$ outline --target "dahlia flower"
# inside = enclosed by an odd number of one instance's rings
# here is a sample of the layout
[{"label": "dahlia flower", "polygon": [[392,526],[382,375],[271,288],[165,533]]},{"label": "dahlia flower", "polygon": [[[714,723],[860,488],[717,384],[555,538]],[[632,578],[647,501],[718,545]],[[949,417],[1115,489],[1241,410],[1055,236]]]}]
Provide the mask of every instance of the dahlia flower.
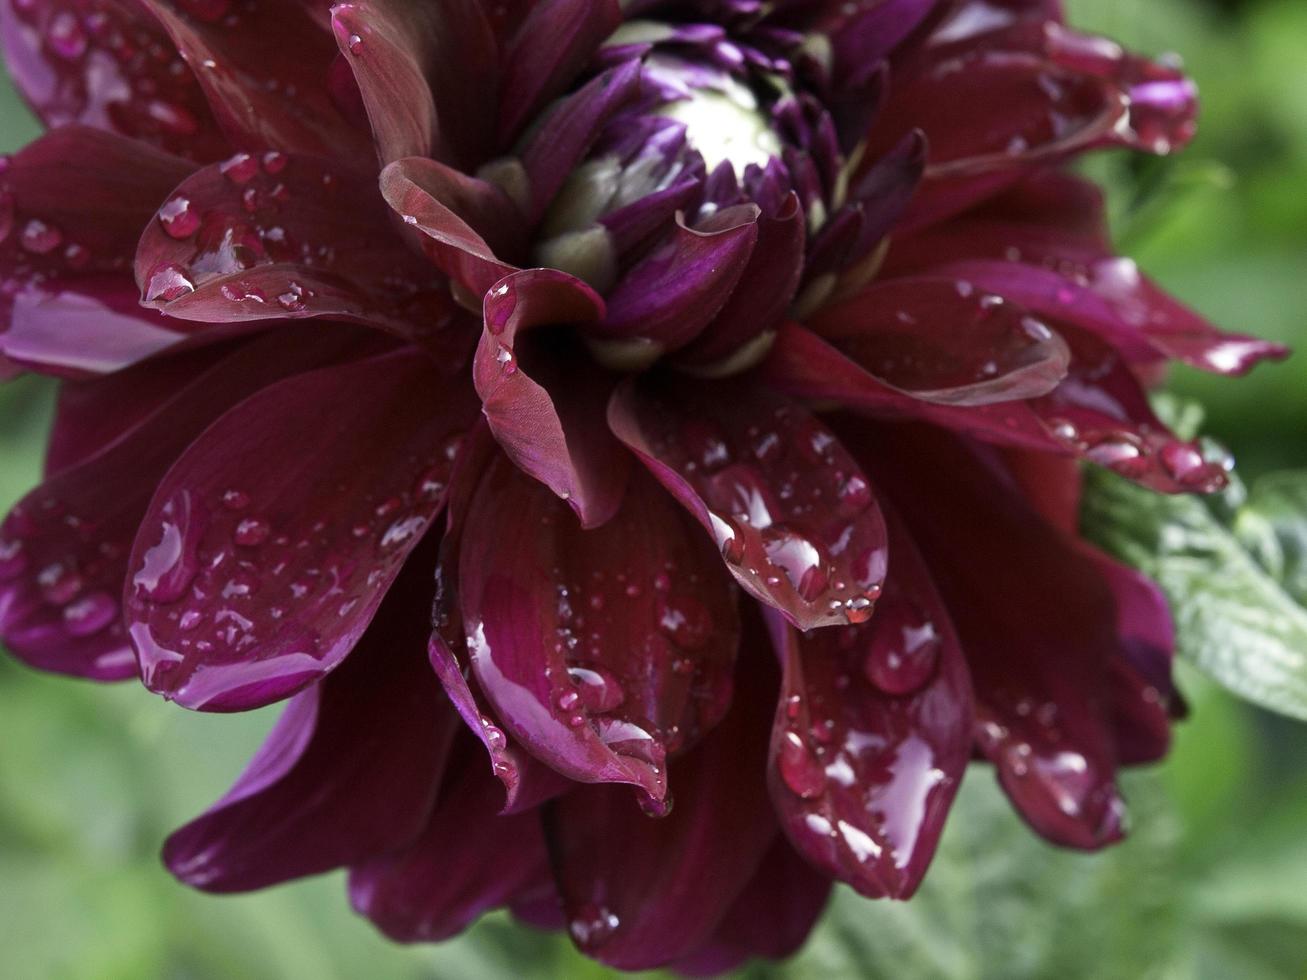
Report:
[{"label": "dahlia flower", "polygon": [[1058,844],[1092,850],[1123,835],[1118,767],[1160,758],[1181,703],[1171,683],[1172,626],[1158,589],[1077,537],[1078,467],[1099,464],[1162,493],[1214,491],[1227,471],[1153,415],[1143,388],[1171,360],[1230,375],[1284,352],[1256,339],[1219,333],[1111,251],[1099,192],[1064,168],[1078,153],[1106,146],[1169,154],[1193,135],[1196,93],[1181,72],[1068,28],[1056,0],[193,0],[2,0],[0,22],[10,71],[50,132],[5,162],[2,179],[4,367],[62,378],[43,483],[13,509],[0,531],[0,626],[12,654],[36,668],[105,681],[131,678],[187,708],[231,713],[288,701],[267,742],[227,794],[165,843],[166,866],[193,887],[230,893],[347,867],[352,905],[396,941],[440,940],[499,906],[540,927],[565,928],[582,951],[616,967],[718,972],[750,956],[784,957],[802,943],[836,880],[872,897],[908,898],[923,878],[968,762],[983,758],[1032,830]]}]

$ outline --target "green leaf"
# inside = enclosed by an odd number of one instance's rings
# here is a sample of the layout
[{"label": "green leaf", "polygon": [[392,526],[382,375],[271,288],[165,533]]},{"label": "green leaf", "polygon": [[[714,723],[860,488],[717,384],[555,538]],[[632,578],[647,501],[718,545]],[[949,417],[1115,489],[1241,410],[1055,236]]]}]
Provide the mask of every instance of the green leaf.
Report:
[{"label": "green leaf", "polygon": [[1307,483],[1301,475],[1288,474],[1267,478],[1244,503],[1240,484],[1222,498],[1159,495],[1140,488],[1110,474],[1096,470],[1088,474],[1083,519],[1086,533],[1100,545],[1153,578],[1169,597],[1175,619],[1180,653],[1238,696],[1274,711],[1307,720],[1307,617],[1298,583],[1302,570],[1302,545],[1307,539]]}]

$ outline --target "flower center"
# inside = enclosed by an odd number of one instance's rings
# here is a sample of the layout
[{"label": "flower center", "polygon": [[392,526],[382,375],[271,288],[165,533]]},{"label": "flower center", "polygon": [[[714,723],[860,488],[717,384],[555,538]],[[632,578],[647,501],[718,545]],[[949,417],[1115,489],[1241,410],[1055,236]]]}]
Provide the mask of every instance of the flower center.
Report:
[{"label": "flower center", "polygon": [[[703,84],[691,88],[688,95],[668,102],[655,112],[684,125],[687,145],[700,154],[708,171],[712,172],[723,162],[730,163],[738,180],[743,179],[749,166],[766,167],[769,161],[782,156],[782,145],[769,116],[760,106],[758,98],[750,88],[732,76],[723,73],[703,78]],[[650,72],[655,74],[667,70],[689,74],[692,69],[671,59],[657,59],[650,64]]]}]

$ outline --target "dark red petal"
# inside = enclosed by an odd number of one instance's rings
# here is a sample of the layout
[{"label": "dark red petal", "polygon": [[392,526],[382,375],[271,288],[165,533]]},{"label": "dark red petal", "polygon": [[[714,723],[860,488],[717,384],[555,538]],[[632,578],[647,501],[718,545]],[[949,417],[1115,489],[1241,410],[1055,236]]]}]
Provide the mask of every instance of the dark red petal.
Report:
[{"label": "dark red petal", "polygon": [[776,608],[801,629],[866,621],[880,592],[885,566],[885,527],[868,482],[854,460],[825,426],[799,407],[754,385],[722,382],[714,385],[709,398],[701,385],[670,383],[659,385],[627,382],[616,390],[607,415],[614,433],[639,456],[652,473],[713,536],[731,573],[750,594]]},{"label": "dark red petal", "polygon": [[758,237],[758,206],[750,204],[723,209],[692,229],[678,217],[675,231],[624,275],[607,297],[607,314],[591,333],[604,340],[649,342],[661,351],[674,350],[694,339],[723,308],[747,266]]},{"label": "dark red petal", "polygon": [[1017,487],[1006,480],[998,466],[950,434],[925,426],[859,426],[845,435],[903,515],[948,608],[967,657],[976,698],[976,743],[995,766],[1002,786],[1026,820],[1053,843],[1092,849],[1120,839],[1123,807],[1114,782],[1117,763],[1108,689],[1108,667],[1119,651],[1113,597],[1092,562],[1083,555],[1076,541],[1047,523],[1024,502]]},{"label": "dark red petal", "polygon": [[46,670],[102,679],[119,679],[137,672],[119,608],[132,542],[158,482],[184,448],[220,414],[271,381],[336,360],[355,346],[355,339],[329,327],[308,333],[292,330],[254,342],[210,368],[105,449],[79,465],[63,469],[25,497],[0,525],[0,633],[11,651],[30,665]]},{"label": "dark red petal", "polygon": [[435,370],[424,354],[408,349],[354,363],[322,369],[273,384],[227,412],[187,449],[162,480],[135,540],[124,602],[145,685],[187,707],[205,710],[242,710],[285,698],[336,667],[366,629],[390,584],[442,505],[458,438],[475,420],[475,397],[454,379]]},{"label": "dark red petal", "polygon": [[637,785],[655,802],[666,795],[666,756],[687,747],[717,723],[730,701],[730,674],[738,638],[733,593],[711,550],[672,501],[647,477],[636,478],[628,489],[621,511],[602,528],[583,532],[563,502],[500,457],[489,467],[471,503],[462,531],[458,591],[472,671],[503,726],[539,758],[566,775],[583,782],[616,782]]},{"label": "dark red petal", "polygon": [[400,942],[439,941],[457,934],[483,914],[539,887],[548,880],[548,857],[537,811],[502,816],[498,812],[502,796],[499,785],[469,753],[463,753],[458,766],[445,778],[434,810],[419,838],[391,855],[377,857],[350,869],[349,890],[352,905],[390,938]]},{"label": "dark red petal", "polygon": [[817,872],[798,855],[785,837],[776,840],[757,872],[731,907],[706,945],[673,965],[677,972],[692,976],[719,976],[756,956],[779,961],[793,955],[807,938],[826,905],[832,886],[831,878]]},{"label": "dark red petal", "polygon": [[276,153],[241,154],[197,172],[177,187],[145,229],[136,252],[136,278],[144,304],[185,320],[213,323],[327,316],[368,324],[430,344],[453,315],[452,303],[435,270],[407,250],[390,224],[390,215],[371,178],[349,175],[322,159]]},{"label": "dark red petal", "polygon": [[63,382],[59,387],[57,406],[46,448],[45,471],[48,476],[84,462],[152,415],[215,361],[214,350],[204,351],[156,358],[99,378]]},{"label": "dark red petal", "polygon": [[198,4],[177,0],[137,0],[162,24],[185,61],[197,68],[197,76],[215,117],[233,146],[242,150],[264,150],[323,155],[362,164],[371,156],[367,136],[347,121],[333,101],[326,80],[338,50],[328,26],[312,12],[312,4],[289,2],[236,5],[224,0]]},{"label": "dark red petal", "polygon": [[0,295],[0,318],[8,332],[0,333],[0,349],[13,360],[43,371],[65,374],[100,373],[122,367],[177,342],[179,338],[156,313],[140,310],[130,276],[130,259],[142,231],[171,189],[193,169],[187,162],[111,132],[70,125],[47,134],[16,154],[0,176],[0,225],[8,232],[0,242],[0,273],[6,284]]},{"label": "dark red petal", "polygon": [[1171,671],[1175,650],[1175,630],[1167,600],[1157,585],[1138,572],[1085,545],[1084,550],[1114,595],[1120,654],[1112,663],[1109,677],[1118,755],[1123,765],[1132,765],[1156,761],[1164,757],[1170,746],[1170,719],[1181,708]]},{"label": "dark red petal", "polygon": [[670,815],[655,820],[641,812],[629,795],[614,787],[582,787],[546,808],[546,832],[571,939],[587,954],[611,966],[629,970],[659,967],[702,948],[758,869],[777,832],[768,803],[764,781],[766,733],[776,675],[767,662],[760,629],[754,629],[736,678],[737,693],[730,712],[712,735],[676,765],[676,803]]},{"label": "dark red petal", "polygon": [[597,527],[610,519],[620,506],[631,458],[609,431],[603,417],[614,383],[614,377],[592,365],[584,351],[543,349],[531,345],[530,332],[537,327],[594,322],[603,317],[604,301],[585,284],[557,270],[535,269],[511,274],[492,288],[484,299],[484,329],[474,360],[473,378],[483,403],[483,412],[497,440],[517,466],[546,485],[571,506],[584,527]]},{"label": "dark red petal", "polygon": [[423,234],[422,245],[433,261],[479,302],[487,290],[496,282],[516,269],[496,254],[495,246],[514,251],[513,240],[521,231],[518,210],[498,187],[423,158],[406,158],[390,164],[381,174],[381,191],[388,204],[405,222]]},{"label": "dark red petal", "polygon": [[186,65],[161,25],[132,0],[111,0],[92,4],[77,0],[34,3],[8,0],[0,5],[0,31],[3,35],[6,66],[26,100],[50,128],[80,123],[113,132],[194,160],[213,160],[224,154],[228,145],[211,112],[197,77]]},{"label": "dark red petal", "polygon": [[924,400],[949,405],[975,406],[1029,398],[1048,393],[1066,376],[1070,353],[1062,339],[1022,307],[964,282],[946,278],[923,277],[882,281],[862,291],[852,299],[826,307],[809,320],[809,327],[885,384]]},{"label": "dark red petal", "polygon": [[265,744],[227,794],[205,814],[173,833],[164,846],[163,859],[172,873],[191,886],[214,892],[246,891],[356,863],[409,843],[425,827],[458,720],[427,666],[425,609],[431,592],[430,560],[413,562],[389,592],[376,617],[340,670],[292,699]]},{"label": "dark red petal", "polygon": [[1051,393],[1038,399],[961,407],[927,402],[891,388],[826,342],[796,324],[785,325],[760,371],[771,385],[791,396],[837,402],[847,408],[874,416],[919,418],[996,444],[1060,455],[1078,455],[1161,492],[1211,491],[1223,485],[1225,477],[1220,467],[1205,461],[1195,443],[1180,441],[1153,413],[1138,379],[1111,350],[1083,332],[1068,328],[1062,333],[1074,351],[1067,378]]},{"label": "dark red petal", "polygon": [[1101,337],[1133,360],[1177,359],[1203,370],[1226,375],[1242,375],[1263,360],[1282,360],[1289,352],[1286,346],[1244,335],[1223,333],[1143,277],[1132,259],[1108,256],[1079,265],[1054,259],[1055,269],[1045,268],[1021,262],[979,259],[958,261],[939,268],[937,273],[962,278],[1021,304],[1050,319],[1072,323]]},{"label": "dark red petal", "polygon": [[532,7],[508,44],[503,57],[504,74],[499,106],[498,129],[500,143],[506,145],[526,122],[549,100],[565,91],[574,77],[587,63],[600,43],[619,27],[623,18],[617,0],[539,0]]},{"label": "dark red petal", "polygon": [[772,736],[769,785],[782,825],[796,849],[822,872],[845,881],[869,897],[910,898],[924,876],[970,757],[974,719],[966,662],[946,609],[915,546],[897,521],[890,521],[890,567],[885,589],[870,623],[800,634],[772,614],[771,630],[784,675]]},{"label": "dark red petal", "polygon": [[337,45],[352,68],[372,126],[374,140],[383,165],[406,156],[430,156],[470,169],[489,152],[493,129],[497,60],[494,37],[477,0],[443,0],[439,3],[415,4],[401,0],[357,0],[333,5],[331,14]]}]

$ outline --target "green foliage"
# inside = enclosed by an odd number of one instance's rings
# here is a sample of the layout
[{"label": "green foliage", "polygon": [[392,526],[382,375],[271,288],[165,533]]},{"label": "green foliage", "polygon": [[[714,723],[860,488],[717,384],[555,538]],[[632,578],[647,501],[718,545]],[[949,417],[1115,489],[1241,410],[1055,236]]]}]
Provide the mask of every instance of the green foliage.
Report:
[{"label": "green foliage", "polygon": [[1234,693],[1272,710],[1307,720],[1307,611],[1294,596],[1302,584],[1302,544],[1307,538],[1307,481],[1302,473],[1276,475],[1259,484],[1248,501],[1238,504],[1243,488],[1237,483],[1222,497],[1210,501],[1194,496],[1168,496],[1152,493],[1103,471],[1090,473],[1085,502],[1085,530],[1099,544],[1156,580],[1169,597],[1176,623],[1179,652]]}]

